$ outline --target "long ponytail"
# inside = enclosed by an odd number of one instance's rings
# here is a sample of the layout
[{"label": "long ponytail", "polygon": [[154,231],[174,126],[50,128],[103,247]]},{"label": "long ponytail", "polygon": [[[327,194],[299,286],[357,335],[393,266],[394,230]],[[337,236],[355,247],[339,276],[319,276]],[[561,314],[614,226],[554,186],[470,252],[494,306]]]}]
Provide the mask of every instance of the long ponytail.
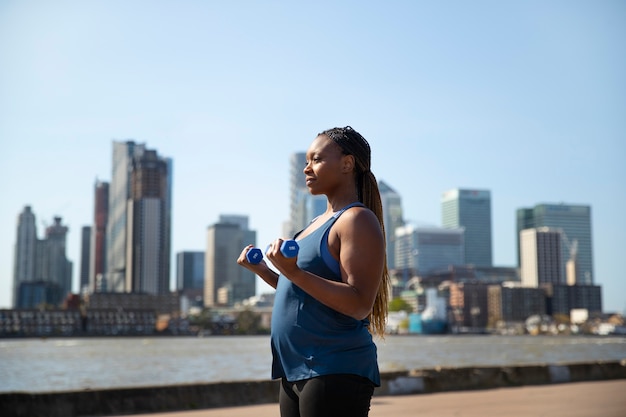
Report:
[{"label": "long ponytail", "polygon": [[[383,216],[383,208],[377,180],[370,169],[371,163],[371,150],[369,144],[363,136],[349,126],[342,128],[333,128],[319,133],[328,137],[340,146],[345,154],[354,155],[356,165],[356,181],[359,201],[372,211],[378,219],[383,235],[384,245],[386,249],[385,230]],[[372,309],[368,317],[370,324],[370,332],[384,338],[387,319],[390,282],[385,249],[384,262],[381,280]]]}]

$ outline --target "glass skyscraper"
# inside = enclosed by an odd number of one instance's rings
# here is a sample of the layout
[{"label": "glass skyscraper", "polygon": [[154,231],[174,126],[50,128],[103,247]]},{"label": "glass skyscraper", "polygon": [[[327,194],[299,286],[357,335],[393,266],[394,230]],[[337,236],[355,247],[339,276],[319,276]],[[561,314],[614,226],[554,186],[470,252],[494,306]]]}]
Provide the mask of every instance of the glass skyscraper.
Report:
[{"label": "glass skyscraper", "polygon": [[97,180],[94,186],[94,216],[92,230],[89,281],[89,292],[97,292],[101,290],[106,290],[106,288],[101,288],[99,284],[106,283],[105,277],[107,264],[106,253],[106,238],[108,218],[109,202],[109,183]]},{"label": "glass skyscraper", "polygon": [[224,306],[232,306],[255,295],[256,287],[256,277],[254,273],[238,265],[235,261],[241,252],[241,248],[249,244],[256,245],[256,231],[248,229],[248,216],[232,215],[221,215],[219,221],[207,228],[207,243],[205,259],[204,288],[204,303],[205,307]]},{"label": "glass skyscraper", "polygon": [[137,144],[133,141],[121,142],[113,141],[112,178],[109,187],[109,203],[106,242],[106,255],[107,259],[106,278],[99,286],[103,291],[116,292],[143,292],[157,294],[169,292],[170,269],[172,161],[168,158],[161,158],[156,151],[147,149],[144,144]]},{"label": "glass skyscraper", "polygon": [[447,228],[464,228],[465,250],[465,263],[477,266],[492,266],[492,237],[491,214],[491,203],[490,190],[462,189],[457,188],[444,192],[442,196],[442,227]]},{"label": "glass skyscraper", "polygon": [[[591,214],[591,207],[587,205],[547,204],[539,204],[531,208],[521,208],[517,210],[518,262],[519,266],[519,237],[522,230],[533,228],[547,227],[561,231],[561,252],[561,273],[565,274],[566,268],[565,264],[574,256],[577,266],[576,284],[590,285],[594,283],[593,264]],[[565,282],[564,275],[560,282]]]},{"label": "glass skyscraper", "polygon": [[30,206],[25,206],[22,212],[18,217],[16,242],[15,246],[14,261],[13,296],[12,303],[13,307],[18,307],[18,296],[20,284],[31,281],[35,281],[39,278],[36,274],[36,254],[38,242],[36,227],[36,218]]},{"label": "glass skyscraper", "polygon": [[81,250],[80,265],[79,288],[79,292],[85,289],[89,289],[90,277],[91,255],[92,236],[93,232],[91,226],[83,226],[81,234]]},{"label": "glass skyscraper", "polygon": [[521,260],[520,271],[522,286],[536,288],[542,284],[564,284],[562,271],[563,263],[561,257],[561,240],[559,231],[545,227],[526,229],[520,232],[519,238],[521,247]]},{"label": "glass skyscraper", "polygon": [[[63,225],[61,217],[56,216],[52,225],[48,226],[45,231],[45,239],[41,242],[43,246],[41,265],[41,277],[43,281],[52,283],[57,285],[60,290],[61,297],[65,297],[71,292],[72,286],[72,262],[67,259],[66,254],[66,246],[67,234],[69,230],[68,226]],[[59,299],[58,304],[63,300]]]},{"label": "glass skyscraper", "polygon": [[379,180],[378,184],[383,210],[387,255],[387,264],[389,269],[394,269],[400,267],[396,258],[396,229],[403,226],[404,222],[401,196],[385,182]]},{"label": "glass skyscraper", "polygon": [[66,239],[69,227],[63,225],[61,217],[54,217],[54,223],[46,226],[44,239],[38,239],[36,229],[35,216],[30,206],[26,206],[18,219],[17,238],[15,250],[14,272],[13,307],[18,308],[34,308],[43,303],[58,306],[71,290],[72,284],[72,262],[66,258]]},{"label": "glass skyscraper", "polygon": [[101,289],[110,292],[125,292],[126,261],[126,238],[127,206],[130,190],[130,163],[135,154],[140,155],[146,147],[142,144],[136,144],[132,141],[122,142],[113,141],[112,176],[109,186],[109,203],[106,242],[106,254],[107,260],[106,277],[100,285]]},{"label": "glass skyscraper", "polygon": [[192,289],[204,289],[205,258],[205,252],[201,251],[185,251],[177,253],[177,258],[176,289],[180,291]]},{"label": "glass skyscraper", "polygon": [[419,275],[424,275],[436,269],[446,268],[465,264],[464,235],[464,229],[449,229],[433,227],[415,227],[410,224],[396,228],[396,260],[397,268],[415,270]]},{"label": "glass skyscraper", "polygon": [[158,156],[155,150],[146,150],[143,154],[135,156],[131,161],[130,193],[127,205],[127,224],[126,291],[154,294],[164,294],[169,292],[170,275],[169,186],[169,177],[168,162]]}]

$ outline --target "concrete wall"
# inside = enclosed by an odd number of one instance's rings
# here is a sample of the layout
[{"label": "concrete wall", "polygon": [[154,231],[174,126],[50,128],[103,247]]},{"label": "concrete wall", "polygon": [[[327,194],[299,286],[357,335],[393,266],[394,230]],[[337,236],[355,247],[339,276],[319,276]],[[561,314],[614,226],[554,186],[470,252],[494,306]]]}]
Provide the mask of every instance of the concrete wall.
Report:
[{"label": "concrete wall", "polygon": [[[2,417],[64,417],[97,416],[162,412],[272,403],[278,401],[278,381],[244,381],[204,384],[195,384],[171,386],[44,393],[0,393],[0,408]],[[375,390],[375,396],[415,394],[459,390],[487,389],[503,387],[617,379],[626,379],[626,359],[621,361],[549,365],[498,367],[425,369],[383,374],[381,386]]]}]

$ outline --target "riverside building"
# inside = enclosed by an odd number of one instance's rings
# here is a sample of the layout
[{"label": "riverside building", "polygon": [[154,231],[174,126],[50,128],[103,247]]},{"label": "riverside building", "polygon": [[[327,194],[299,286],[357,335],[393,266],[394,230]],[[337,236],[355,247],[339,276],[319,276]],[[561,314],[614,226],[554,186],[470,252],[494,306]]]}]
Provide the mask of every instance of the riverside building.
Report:
[{"label": "riverside building", "polygon": [[177,253],[176,260],[176,289],[190,300],[191,304],[201,306],[203,305],[204,285],[205,263],[205,252],[199,251],[183,251]]},{"label": "riverside building", "polygon": [[415,227],[411,225],[396,228],[396,256],[397,268],[401,270],[415,270],[419,276],[424,276],[435,270],[442,269],[447,269],[452,266],[465,265],[464,229],[448,229],[433,227]]},{"label": "riverside building", "polygon": [[13,307],[18,308],[32,308],[44,305],[59,306],[66,295],[71,291],[72,283],[72,262],[66,258],[66,241],[68,228],[62,224],[62,217],[54,217],[54,223],[46,227],[44,239],[38,239],[37,234],[35,216],[30,206],[26,206],[18,218],[17,235],[15,249],[13,288]]},{"label": "riverside building", "polygon": [[254,273],[238,265],[235,261],[238,257],[243,247],[249,244],[256,245],[256,231],[248,229],[248,216],[232,215],[222,215],[218,222],[209,226],[207,232],[207,245],[205,254],[204,293],[204,307],[232,306],[255,295],[256,277]]},{"label": "riverside building", "polygon": [[465,228],[465,263],[477,266],[492,266],[492,238],[491,215],[491,201],[490,190],[462,189],[457,188],[444,192],[441,199],[442,219],[442,227],[447,228]]},{"label": "riverside building", "polygon": [[144,144],[137,144],[133,141],[121,142],[113,141],[113,174],[109,189],[109,203],[106,242],[107,267],[105,276],[99,286],[103,291],[116,292],[143,292],[153,294],[169,293],[171,226],[172,159],[160,157],[155,150],[148,150]]},{"label": "riverside building", "polygon": [[574,258],[576,263],[574,280],[576,284],[590,285],[594,283],[592,242],[591,207],[587,205],[549,204],[539,204],[531,208],[521,208],[517,210],[518,256],[518,265],[521,266],[521,248],[520,233],[526,229],[547,227],[560,231],[562,235],[561,254],[560,259],[561,265],[560,269],[561,277],[560,282],[565,282],[566,264],[570,259]]},{"label": "riverside building", "polygon": [[94,214],[91,238],[89,276],[89,284],[86,292],[99,292],[107,289],[102,287],[107,283],[105,279],[107,265],[106,260],[106,240],[109,205],[109,183],[104,181],[96,180],[94,187]]},{"label": "riverside building", "polygon": [[403,268],[399,264],[396,258],[397,250],[396,246],[398,241],[397,240],[396,230],[404,225],[402,205],[402,200],[400,194],[383,181],[378,181],[378,185],[381,197],[381,202],[383,209],[385,231],[387,264],[389,269]]},{"label": "riverside building", "polygon": [[537,287],[541,284],[557,284],[564,283],[564,279],[561,268],[562,268],[561,233],[557,230],[544,227],[540,228],[527,229],[520,232],[521,260],[520,272],[522,285],[529,287]]}]

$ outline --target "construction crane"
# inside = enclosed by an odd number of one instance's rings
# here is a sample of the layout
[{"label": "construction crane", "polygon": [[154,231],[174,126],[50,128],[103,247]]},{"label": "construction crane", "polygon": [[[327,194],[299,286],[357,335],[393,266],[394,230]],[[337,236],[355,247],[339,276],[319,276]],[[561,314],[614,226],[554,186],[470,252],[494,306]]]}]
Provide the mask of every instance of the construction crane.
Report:
[{"label": "construction crane", "polygon": [[561,237],[562,243],[563,241],[569,253],[569,257],[566,263],[566,281],[568,285],[575,285],[578,281],[578,264],[577,260],[578,250],[578,240],[576,239],[570,240],[564,230],[561,228],[557,230],[559,230]]},{"label": "construction crane", "polygon": [[577,239],[570,240],[565,232],[562,228],[558,229],[561,235],[561,237],[567,248],[569,253],[569,260],[572,260],[577,261],[578,241]]}]

